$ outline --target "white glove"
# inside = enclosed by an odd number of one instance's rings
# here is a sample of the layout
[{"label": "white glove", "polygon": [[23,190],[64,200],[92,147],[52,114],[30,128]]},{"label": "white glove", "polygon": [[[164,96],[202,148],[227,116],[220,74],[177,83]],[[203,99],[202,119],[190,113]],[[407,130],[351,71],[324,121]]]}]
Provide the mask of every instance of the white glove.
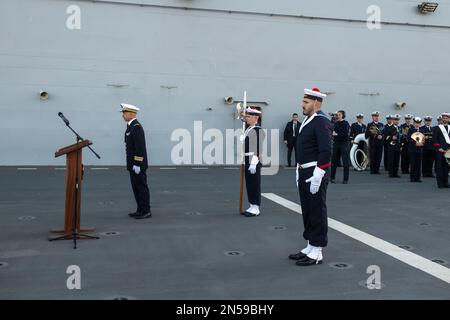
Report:
[{"label": "white glove", "polygon": [[138,176],[141,171],[141,168],[138,166],[134,165],[133,168],[132,168],[134,172],[135,172]]},{"label": "white glove", "polygon": [[313,174],[314,175],[305,181],[307,183],[311,183],[310,187],[310,191],[312,194],[316,194],[319,190],[321,182],[322,179],[325,174],[325,172],[324,170],[319,168],[320,167],[315,167]]},{"label": "white glove", "polygon": [[297,163],[296,172],[296,183],[298,189],[299,174],[299,166]]},{"label": "white glove", "polygon": [[251,174],[255,174],[256,172],[256,167],[259,161],[258,157],[254,155],[251,160],[251,161],[250,165],[249,170]]}]

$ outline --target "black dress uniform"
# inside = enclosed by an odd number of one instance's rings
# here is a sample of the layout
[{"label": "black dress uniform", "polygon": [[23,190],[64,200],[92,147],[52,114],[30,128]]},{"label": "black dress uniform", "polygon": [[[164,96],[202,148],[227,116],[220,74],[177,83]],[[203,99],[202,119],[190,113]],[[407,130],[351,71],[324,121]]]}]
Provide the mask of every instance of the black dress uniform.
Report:
[{"label": "black dress uniform", "polygon": [[421,170],[423,154],[423,146],[416,146],[417,142],[411,138],[411,135],[416,132],[421,132],[420,128],[410,128],[408,134],[408,139],[409,143],[408,145],[410,164],[410,182],[421,182]]},{"label": "black dress uniform", "polygon": [[[150,196],[147,181],[146,169],[148,168],[148,164],[144,129],[137,119],[134,119],[127,127],[125,134],[126,153],[127,169],[130,174],[131,183],[134,195],[137,205],[136,215],[145,215],[150,213]],[[136,174],[132,166],[136,166],[140,167],[140,173]]]},{"label": "black dress uniform", "polygon": [[[331,156],[331,140],[332,126],[331,122],[322,111],[319,111],[312,121],[302,128],[297,139],[296,150],[298,164],[301,166],[298,169],[298,186],[302,211],[302,215],[304,226],[303,238],[309,241],[310,245],[318,247],[326,247],[328,242],[327,233],[328,229],[327,218],[326,193],[328,184],[328,178]],[[326,171],[322,181],[318,192],[313,195],[310,191],[310,183],[304,182],[312,176],[316,166]],[[317,162],[314,166],[302,169],[301,165]],[[304,119],[308,121],[308,117]]]},{"label": "black dress uniform", "polygon": [[357,135],[361,134],[366,132],[367,126],[364,124],[360,124],[357,122],[356,122],[351,125],[350,135],[350,139],[353,140],[355,139]]},{"label": "black dress uniform", "polygon": [[335,179],[337,166],[341,157],[342,159],[344,174],[343,180],[346,184],[349,179],[349,164],[350,166],[349,152],[350,124],[345,120],[337,121],[334,125],[334,132],[336,132],[337,136],[333,136],[333,150],[332,161],[331,178],[332,184]]},{"label": "black dress uniform", "polygon": [[408,174],[409,172],[410,165],[409,152],[409,148],[408,133],[410,129],[414,128],[414,125],[412,124],[403,123],[400,127],[401,131],[401,170],[403,174]]},{"label": "black dress uniform", "polygon": [[[436,152],[436,177],[437,183],[439,188],[450,188],[448,175],[449,173],[449,166],[444,156],[445,155],[437,150],[441,149],[446,150],[450,149],[450,144],[446,140],[443,132],[442,131],[440,126],[435,126],[433,134],[433,141]],[[450,125],[442,125],[444,129],[447,133],[447,138],[450,134]]]},{"label": "black dress uniform", "polygon": [[377,138],[378,134],[374,135],[370,134],[370,128],[374,126],[378,128],[379,134],[381,137],[384,126],[381,122],[374,123],[376,122],[372,122],[368,124],[366,132],[365,137],[369,139],[369,146],[370,168],[371,174],[379,174],[379,170],[381,162],[383,150],[383,139],[380,140]]},{"label": "black dress uniform", "polygon": [[433,145],[433,128],[430,126],[423,125],[420,129],[422,130],[420,131],[424,133],[426,139],[425,140],[425,144],[423,150],[423,160],[422,173],[423,177],[433,177],[433,167],[435,156],[435,149]]},{"label": "black dress uniform", "polygon": [[[265,134],[260,125],[256,124],[258,125],[247,127],[245,134],[244,146],[245,150],[245,178],[248,202],[252,205],[261,206],[261,172],[262,164],[260,160],[261,159],[263,142],[265,138]],[[249,170],[251,163],[253,157],[257,157],[259,160],[256,166],[256,173],[252,174]]]},{"label": "black dress uniform", "polygon": [[[294,123],[294,121],[291,121],[287,123],[287,124],[284,131],[284,141],[287,141],[287,149],[288,147],[287,156],[287,162],[289,167],[291,166],[292,150],[295,149],[295,145],[296,140],[298,135],[298,130],[300,126],[299,122]],[[294,151],[294,157],[296,156],[295,154],[295,150]]]},{"label": "black dress uniform", "polygon": [[399,128],[393,124],[391,125],[386,125],[383,130],[383,134],[386,146],[386,152],[385,156],[387,160],[387,167],[389,171],[389,177],[400,177],[398,174],[399,165],[400,157],[400,137]]}]

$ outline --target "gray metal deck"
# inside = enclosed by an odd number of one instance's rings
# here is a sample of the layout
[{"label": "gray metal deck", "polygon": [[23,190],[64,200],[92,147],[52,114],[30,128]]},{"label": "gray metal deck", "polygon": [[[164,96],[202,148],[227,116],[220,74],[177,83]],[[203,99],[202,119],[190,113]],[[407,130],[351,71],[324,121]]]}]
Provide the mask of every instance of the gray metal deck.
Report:
[{"label": "gray metal deck", "polygon": [[[127,171],[117,166],[104,171],[87,168],[83,187],[82,224],[97,226],[97,233],[116,231],[118,235],[102,235],[100,240],[80,241],[78,250],[73,250],[71,241],[47,242],[48,229],[62,225],[64,202],[64,171],[40,167],[35,170],[21,170],[4,166],[0,170],[0,262],[7,263],[0,268],[0,299],[112,299],[119,296],[134,299],[450,299],[450,284],[333,230],[329,231],[329,245],[324,252],[324,265],[306,268],[298,267],[286,257],[304,246],[299,236],[303,229],[300,215],[264,198],[261,217],[246,219],[237,213],[239,171],[220,167],[203,170],[180,168],[168,170],[153,167],[149,172],[153,218],[139,221],[129,218],[126,214],[135,208]],[[444,264],[450,260],[449,231],[450,217],[448,213],[449,191],[437,189],[433,179],[427,179],[421,184],[410,184],[407,177],[393,181],[382,175],[373,177],[366,173],[351,172],[350,185],[337,184],[329,186],[328,197],[329,217],[397,245],[412,247],[412,252],[428,259],[441,259]],[[277,176],[263,176],[263,192],[272,193],[298,203],[293,170],[281,169]],[[370,290],[363,285],[369,276],[365,271],[372,264],[381,268],[382,290]],[[67,290],[68,265],[78,265],[81,269],[81,290]],[[347,263],[349,268],[334,268],[332,263]],[[226,251],[240,251],[245,255],[225,255]],[[19,220],[25,216],[36,217],[31,220]]]}]

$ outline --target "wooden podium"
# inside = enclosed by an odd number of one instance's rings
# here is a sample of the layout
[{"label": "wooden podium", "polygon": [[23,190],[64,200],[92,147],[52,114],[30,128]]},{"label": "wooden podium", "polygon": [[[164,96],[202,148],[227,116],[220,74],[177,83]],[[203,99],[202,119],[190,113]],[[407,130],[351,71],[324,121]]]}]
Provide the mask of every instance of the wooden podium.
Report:
[{"label": "wooden podium", "polygon": [[99,239],[98,237],[84,234],[80,232],[92,232],[96,229],[92,227],[80,227],[81,188],[83,176],[82,153],[82,149],[93,144],[88,140],[83,140],[72,145],[59,149],[55,154],[55,158],[66,154],[66,183],[65,204],[64,229],[51,229],[50,232],[55,233],[63,233],[63,235],[57,237],[49,238],[49,241],[60,240],[87,239]]}]

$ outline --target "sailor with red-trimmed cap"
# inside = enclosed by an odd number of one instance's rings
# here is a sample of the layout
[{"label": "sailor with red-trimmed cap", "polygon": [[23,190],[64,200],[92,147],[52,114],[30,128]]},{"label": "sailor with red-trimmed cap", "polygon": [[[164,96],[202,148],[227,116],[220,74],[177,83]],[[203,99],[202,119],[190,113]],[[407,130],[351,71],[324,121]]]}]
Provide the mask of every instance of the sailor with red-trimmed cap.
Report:
[{"label": "sailor with red-trimmed cap", "polygon": [[304,228],[303,237],[307,242],[307,246],[298,253],[289,255],[289,259],[296,260],[296,265],[301,266],[308,266],[317,264],[321,264],[323,259],[322,248],[327,246],[328,239],[327,234],[328,229],[327,218],[326,193],[329,180],[329,174],[331,163],[331,142],[332,126],[331,122],[321,110],[321,105],[326,95],[321,93],[319,89],[304,89],[303,108],[303,113],[305,117],[299,129],[299,133],[296,142],[297,170],[297,182],[300,198]]},{"label": "sailor with red-trimmed cap", "polygon": [[262,112],[256,107],[248,107],[245,111],[245,119],[247,127],[244,135],[245,177],[247,196],[250,206],[246,211],[242,213],[245,217],[255,217],[260,215],[261,195],[261,171],[262,165],[261,160],[263,143],[265,138],[265,134],[260,125]]},{"label": "sailor with red-trimmed cap", "polygon": [[450,150],[450,112],[445,112],[441,114],[442,119],[442,123],[435,127],[433,134],[433,144],[435,148],[436,152],[436,176],[438,188],[450,188],[449,181],[449,158],[446,158],[446,153],[448,156],[448,150]]}]

